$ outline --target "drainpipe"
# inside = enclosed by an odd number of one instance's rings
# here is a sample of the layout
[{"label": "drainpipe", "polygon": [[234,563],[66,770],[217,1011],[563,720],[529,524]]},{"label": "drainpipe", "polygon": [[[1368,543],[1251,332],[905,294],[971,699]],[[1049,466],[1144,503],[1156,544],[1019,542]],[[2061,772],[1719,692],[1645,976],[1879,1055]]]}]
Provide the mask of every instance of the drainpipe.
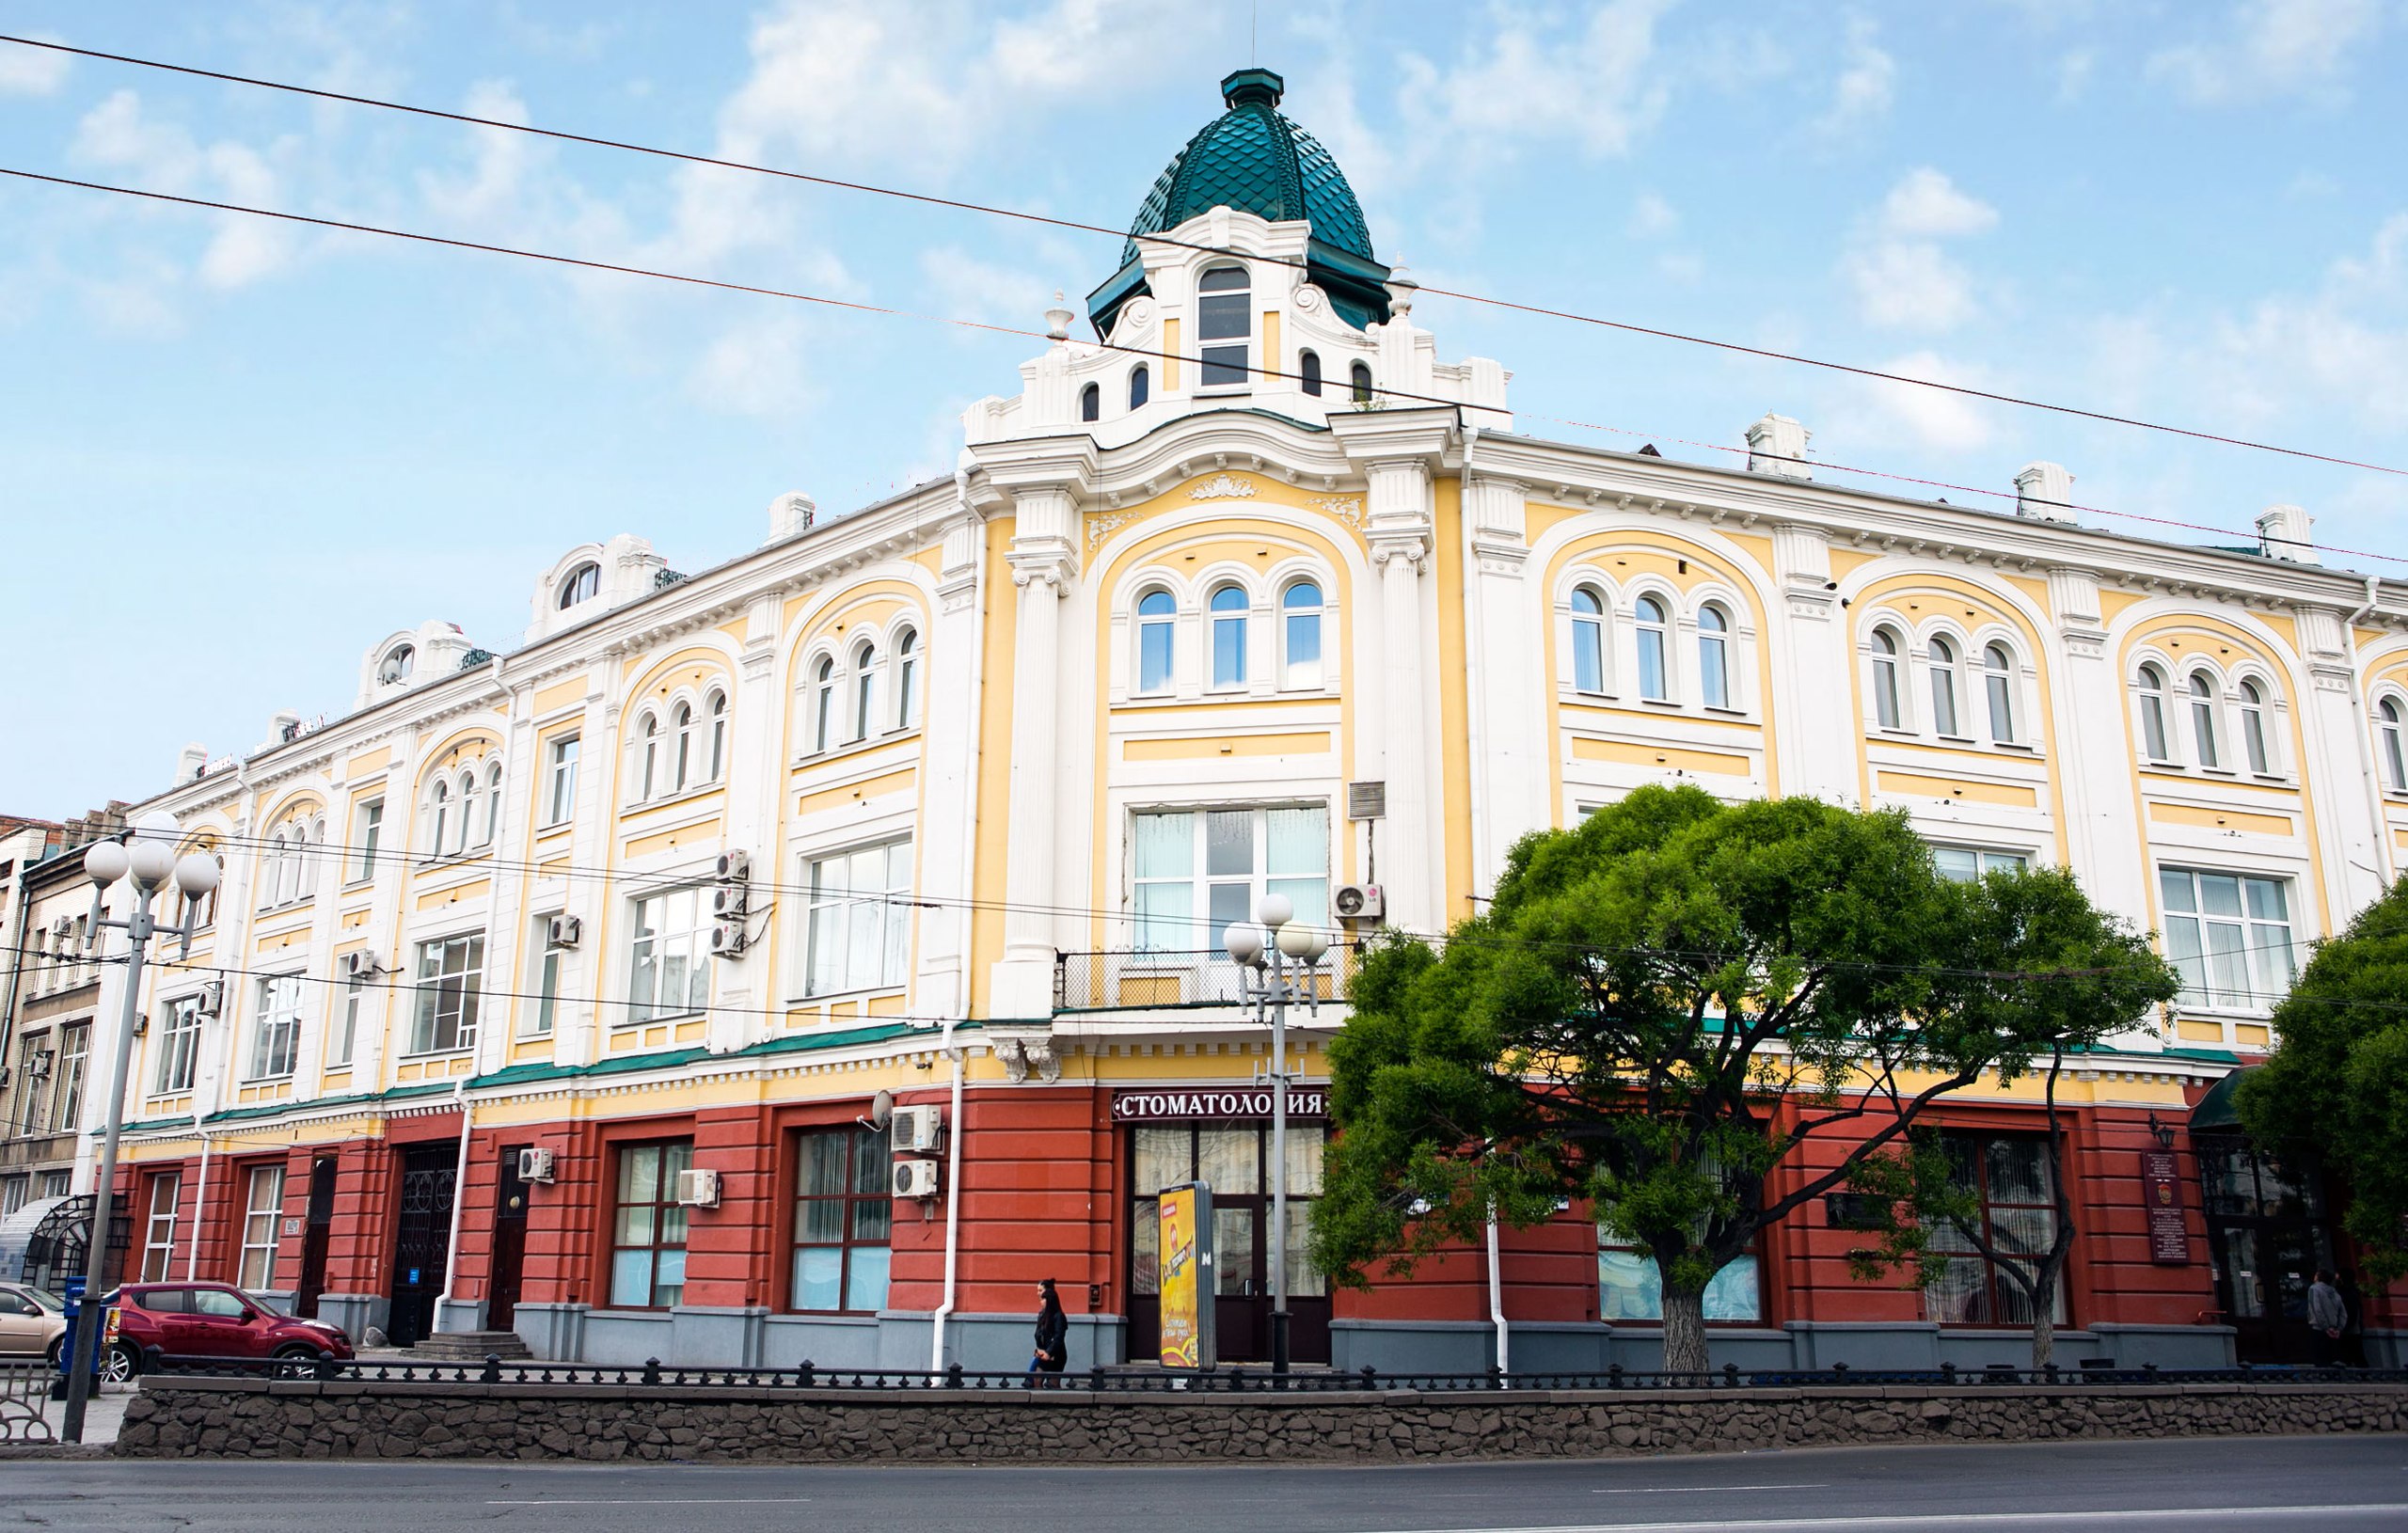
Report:
[{"label": "drainpipe", "polygon": [[1492,1204],[1486,1225],[1487,1274],[1491,1320],[1495,1329],[1496,1365],[1500,1373],[1510,1372],[1509,1328],[1503,1310],[1501,1278],[1499,1260],[1499,1225]]},{"label": "drainpipe", "polygon": [[[203,1129],[201,1132],[201,1146],[194,1210],[187,1240],[185,1281],[190,1282],[197,1279],[198,1242],[200,1226],[203,1221],[211,1159],[214,1140]],[[195,1119],[197,1129],[200,1124],[200,1116],[197,1112]]]},{"label": "drainpipe", "polygon": [[957,1296],[960,1154],[963,1132],[961,1122],[964,1071],[963,1051],[952,1043],[956,1021],[945,1021],[943,1046],[952,1061],[951,1103],[947,1122],[946,1225],[943,1299],[932,1317],[931,1373],[942,1372],[945,1366],[945,1335],[947,1323],[956,1307]]},{"label": "drainpipe", "polygon": [[466,1096],[467,1078],[455,1080],[455,1098],[462,1118],[453,1193],[453,1206],[447,1250],[444,1287],[437,1298],[429,1327],[429,1334],[439,1333],[443,1328],[446,1305],[452,1301],[455,1286],[460,1231],[465,1200],[465,1188],[470,1145],[471,1105]]}]

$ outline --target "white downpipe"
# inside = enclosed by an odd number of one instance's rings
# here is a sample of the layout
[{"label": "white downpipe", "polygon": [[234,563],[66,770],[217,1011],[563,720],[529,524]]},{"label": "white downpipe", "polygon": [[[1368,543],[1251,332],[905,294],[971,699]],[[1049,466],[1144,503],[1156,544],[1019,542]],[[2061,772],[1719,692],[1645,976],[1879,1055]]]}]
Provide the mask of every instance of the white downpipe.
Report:
[{"label": "white downpipe", "polygon": [[947,1139],[946,1204],[943,1282],[941,1303],[932,1316],[931,1373],[942,1372],[945,1367],[946,1327],[957,1302],[958,1213],[960,1197],[959,1176],[963,1132],[962,1114],[964,1070],[962,1051],[952,1043],[955,1022],[948,1019],[944,1028],[943,1047],[952,1061],[951,1102],[945,1127]]},{"label": "white downpipe", "polygon": [[452,1219],[448,1240],[444,1286],[436,1302],[435,1312],[429,1320],[429,1335],[442,1332],[446,1307],[452,1298],[456,1277],[460,1231],[465,1200],[465,1188],[470,1145],[472,1107],[465,1093],[466,1077],[455,1082],[455,1099],[459,1105],[462,1120],[456,1163]]},{"label": "white downpipe", "polygon": [[184,1278],[188,1283],[197,1280],[198,1241],[204,1214],[214,1138],[204,1132],[201,1137],[201,1146],[193,1214],[188,1231]]},{"label": "white downpipe", "polygon": [[1492,1207],[1486,1225],[1487,1279],[1491,1320],[1495,1328],[1496,1364],[1500,1372],[1510,1372],[1509,1327],[1503,1311],[1501,1275],[1499,1261],[1499,1226]]}]

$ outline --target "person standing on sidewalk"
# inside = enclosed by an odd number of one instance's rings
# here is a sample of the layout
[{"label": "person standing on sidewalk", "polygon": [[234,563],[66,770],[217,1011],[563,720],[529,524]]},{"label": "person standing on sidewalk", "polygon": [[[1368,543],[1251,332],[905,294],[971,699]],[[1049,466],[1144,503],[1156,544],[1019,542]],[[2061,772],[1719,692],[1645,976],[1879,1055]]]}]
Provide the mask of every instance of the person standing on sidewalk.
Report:
[{"label": "person standing on sidewalk", "polygon": [[1039,1374],[1060,1375],[1067,1365],[1068,1319],[1057,1298],[1054,1278],[1042,1279],[1039,1286],[1041,1302],[1035,1330],[1035,1349],[1028,1373],[1028,1382],[1032,1387],[1037,1385]]},{"label": "person standing on sidewalk", "polygon": [[2319,1269],[2308,1292],[2307,1320],[2310,1331],[2311,1360],[2315,1367],[2329,1367],[2338,1365],[2340,1352],[2340,1339],[2348,1321],[2347,1308],[2329,1271]]}]

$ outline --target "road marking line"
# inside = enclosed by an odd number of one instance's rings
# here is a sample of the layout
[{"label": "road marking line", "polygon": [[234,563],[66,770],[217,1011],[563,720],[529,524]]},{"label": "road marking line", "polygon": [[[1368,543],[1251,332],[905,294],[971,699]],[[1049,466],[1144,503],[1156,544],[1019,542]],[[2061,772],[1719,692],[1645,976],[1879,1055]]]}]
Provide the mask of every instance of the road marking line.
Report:
[{"label": "road marking line", "polygon": [[1830,1482],[1798,1482],[1792,1483],[1731,1485],[1719,1484],[1699,1486],[1594,1489],[1592,1493],[1616,1494],[1706,1493],[1729,1493],[1828,1488]]},{"label": "road marking line", "polygon": [[1766,1519],[1500,1526],[1445,1529],[1395,1530],[1399,1533],[1749,1533],[1752,1530],[1781,1530],[1785,1533],[1814,1529],[1917,1528],[1996,1527],[2061,1525],[2076,1516],[2091,1523],[2228,1520],[2248,1517],[2408,1513],[2408,1502],[2195,1509],[2178,1508],[2030,1512],[1945,1513],[1863,1516],[1859,1514]]},{"label": "road marking line", "polygon": [[794,1497],[688,1498],[576,1498],[487,1499],[486,1505],[542,1506],[610,1505],[662,1506],[745,1504],[805,1504],[811,1498]]}]

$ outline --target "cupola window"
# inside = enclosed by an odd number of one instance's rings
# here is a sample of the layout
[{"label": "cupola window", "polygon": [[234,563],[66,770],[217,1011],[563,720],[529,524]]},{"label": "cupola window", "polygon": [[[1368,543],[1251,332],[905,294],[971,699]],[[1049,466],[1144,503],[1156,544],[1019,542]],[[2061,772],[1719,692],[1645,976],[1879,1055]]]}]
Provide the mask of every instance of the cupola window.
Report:
[{"label": "cupola window", "polygon": [[1371,370],[1367,363],[1357,361],[1353,364],[1350,371],[1352,403],[1358,404],[1367,404],[1371,402],[1374,390]]},{"label": "cupola window", "polygon": [[1223,266],[1207,271],[1200,277],[1197,308],[1197,333],[1200,343],[1201,386],[1207,387],[1244,385],[1249,377],[1247,342],[1250,338],[1250,287],[1248,275],[1243,266]]},{"label": "cupola window", "polygon": [[1128,390],[1128,406],[1133,411],[1144,406],[1149,400],[1150,380],[1149,370],[1145,364],[1139,364],[1131,372]]},{"label": "cupola window", "polygon": [[1094,422],[1101,419],[1101,395],[1100,385],[1091,383],[1083,387],[1080,398],[1080,419],[1084,422]]},{"label": "cupola window", "polygon": [[408,644],[399,644],[386,654],[379,666],[378,676],[380,683],[389,685],[401,683],[408,678],[414,667],[414,647]]},{"label": "cupola window", "polygon": [[598,564],[590,561],[581,564],[564,578],[560,588],[557,606],[561,609],[565,610],[598,594],[600,570]]},{"label": "cupola window", "polygon": [[1302,352],[1299,358],[1300,387],[1305,394],[1317,397],[1323,393],[1323,373],[1322,363],[1317,352],[1308,349]]}]

